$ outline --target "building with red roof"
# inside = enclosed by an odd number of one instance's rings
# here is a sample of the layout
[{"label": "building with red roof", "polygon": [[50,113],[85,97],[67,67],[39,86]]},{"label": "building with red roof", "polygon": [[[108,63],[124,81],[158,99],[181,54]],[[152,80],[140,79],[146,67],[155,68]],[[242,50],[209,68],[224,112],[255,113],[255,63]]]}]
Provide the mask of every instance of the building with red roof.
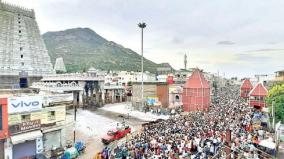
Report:
[{"label": "building with red roof", "polygon": [[183,104],[183,108],[185,112],[195,111],[200,110],[204,111],[208,111],[210,104],[210,87],[209,82],[205,79],[203,74],[199,69],[195,69],[194,71],[185,84],[183,90],[182,98]]},{"label": "building with red roof", "polygon": [[252,89],[253,89],[253,85],[251,83],[249,79],[245,79],[243,82],[242,86],[240,88],[240,97],[245,98],[249,98],[249,94]]},{"label": "building with red roof", "polygon": [[265,107],[265,97],[267,96],[268,92],[266,88],[264,87],[262,83],[257,84],[254,88],[253,88],[249,94],[249,102],[250,106],[252,106],[256,108],[260,108]]}]

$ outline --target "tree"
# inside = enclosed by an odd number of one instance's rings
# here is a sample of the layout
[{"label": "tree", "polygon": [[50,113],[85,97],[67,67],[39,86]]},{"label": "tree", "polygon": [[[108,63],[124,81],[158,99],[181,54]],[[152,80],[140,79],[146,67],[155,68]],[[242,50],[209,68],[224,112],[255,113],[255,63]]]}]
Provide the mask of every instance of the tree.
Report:
[{"label": "tree", "polygon": [[[275,118],[276,122],[281,121],[283,124],[284,120],[284,84],[279,84],[274,86],[269,90],[268,94],[268,98],[267,96],[266,101],[270,106],[272,105],[272,102],[274,102],[275,110]],[[270,112],[272,111],[272,107],[271,107],[270,108]]]}]

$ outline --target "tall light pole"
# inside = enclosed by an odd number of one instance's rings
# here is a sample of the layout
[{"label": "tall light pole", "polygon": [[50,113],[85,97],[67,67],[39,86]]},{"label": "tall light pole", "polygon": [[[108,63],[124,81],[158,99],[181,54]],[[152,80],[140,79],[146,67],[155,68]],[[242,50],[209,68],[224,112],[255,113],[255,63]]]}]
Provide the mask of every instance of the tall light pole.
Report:
[{"label": "tall light pole", "polygon": [[[142,22],[143,23],[139,23],[138,26],[140,29],[141,27],[141,79],[142,77],[141,81],[142,79],[141,84],[141,106],[142,106],[141,108],[145,109],[144,106],[144,81],[143,77],[144,71],[144,66],[143,59],[144,61],[143,52],[143,30],[146,26],[146,23]],[[145,110],[144,110],[145,112],[147,111]]]}]

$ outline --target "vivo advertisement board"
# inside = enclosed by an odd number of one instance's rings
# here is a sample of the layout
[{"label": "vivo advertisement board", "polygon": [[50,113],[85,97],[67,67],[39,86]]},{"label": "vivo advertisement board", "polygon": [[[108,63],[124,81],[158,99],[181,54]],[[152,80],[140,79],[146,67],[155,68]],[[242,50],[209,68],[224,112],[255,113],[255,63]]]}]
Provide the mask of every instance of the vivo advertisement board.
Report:
[{"label": "vivo advertisement board", "polygon": [[37,111],[42,109],[42,102],[43,98],[40,96],[26,96],[24,97],[12,97],[8,98],[8,114],[16,113],[27,112]]}]

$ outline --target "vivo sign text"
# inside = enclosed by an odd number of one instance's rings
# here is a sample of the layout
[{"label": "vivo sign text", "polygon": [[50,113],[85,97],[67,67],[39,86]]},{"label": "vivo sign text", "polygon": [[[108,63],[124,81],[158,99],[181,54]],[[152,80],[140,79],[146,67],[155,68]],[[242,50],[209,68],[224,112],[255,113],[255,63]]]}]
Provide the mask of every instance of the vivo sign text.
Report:
[{"label": "vivo sign text", "polygon": [[27,112],[40,110],[42,107],[42,97],[40,96],[29,96],[25,97],[12,97],[8,99],[8,113],[14,113]]},{"label": "vivo sign text", "polygon": [[31,106],[34,107],[39,105],[39,102],[37,101],[30,102],[26,103],[22,101],[21,102],[14,104],[16,103],[12,103],[12,105],[14,108],[21,107],[27,107]]}]

